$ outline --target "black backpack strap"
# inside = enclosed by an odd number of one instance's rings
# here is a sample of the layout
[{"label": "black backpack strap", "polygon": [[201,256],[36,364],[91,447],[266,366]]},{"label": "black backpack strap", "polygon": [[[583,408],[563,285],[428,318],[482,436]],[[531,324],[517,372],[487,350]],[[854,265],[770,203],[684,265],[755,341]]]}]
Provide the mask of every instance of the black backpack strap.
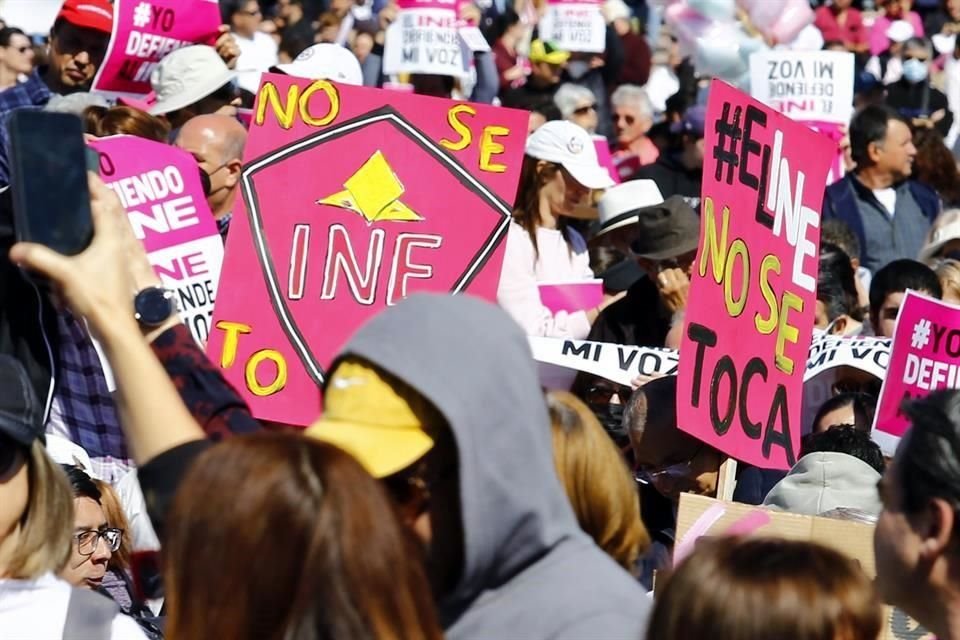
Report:
[{"label": "black backpack strap", "polygon": [[118,605],[107,597],[93,591],[77,588],[73,588],[70,595],[66,618],[62,636],[63,640],[109,640],[112,633],[112,624],[119,611]]}]

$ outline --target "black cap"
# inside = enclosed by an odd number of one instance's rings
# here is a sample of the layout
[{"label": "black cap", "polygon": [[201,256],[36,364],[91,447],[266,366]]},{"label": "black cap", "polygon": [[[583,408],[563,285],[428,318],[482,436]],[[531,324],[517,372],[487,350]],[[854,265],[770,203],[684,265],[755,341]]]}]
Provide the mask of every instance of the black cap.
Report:
[{"label": "black cap", "polygon": [[43,411],[24,367],[16,358],[0,353],[0,433],[25,446],[30,446],[37,439],[44,441]]}]

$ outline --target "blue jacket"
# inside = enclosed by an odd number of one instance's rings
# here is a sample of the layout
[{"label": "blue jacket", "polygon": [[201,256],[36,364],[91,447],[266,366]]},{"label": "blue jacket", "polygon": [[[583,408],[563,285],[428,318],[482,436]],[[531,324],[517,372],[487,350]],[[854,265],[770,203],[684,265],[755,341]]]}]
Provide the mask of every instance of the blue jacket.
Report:
[{"label": "blue jacket", "polygon": [[[822,210],[823,220],[836,219],[843,221],[859,239],[861,250],[861,262],[867,262],[867,246],[864,227],[857,200],[865,196],[869,190],[854,178],[854,174],[848,172],[846,176],[826,188]],[[941,210],[941,200],[935,190],[919,182],[910,179],[908,186],[914,199],[926,218],[932,223]]]}]

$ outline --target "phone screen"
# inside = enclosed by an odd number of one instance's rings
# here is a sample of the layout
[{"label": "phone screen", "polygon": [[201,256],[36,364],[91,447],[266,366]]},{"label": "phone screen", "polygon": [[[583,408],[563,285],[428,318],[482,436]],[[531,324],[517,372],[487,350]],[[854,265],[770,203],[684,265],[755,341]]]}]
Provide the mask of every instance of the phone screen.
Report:
[{"label": "phone screen", "polygon": [[84,141],[82,121],[75,115],[31,110],[16,110],[9,119],[11,152],[11,188],[14,210],[16,232],[18,240],[40,243],[66,255],[74,255],[83,251],[90,243],[93,233],[87,173],[87,148]]}]

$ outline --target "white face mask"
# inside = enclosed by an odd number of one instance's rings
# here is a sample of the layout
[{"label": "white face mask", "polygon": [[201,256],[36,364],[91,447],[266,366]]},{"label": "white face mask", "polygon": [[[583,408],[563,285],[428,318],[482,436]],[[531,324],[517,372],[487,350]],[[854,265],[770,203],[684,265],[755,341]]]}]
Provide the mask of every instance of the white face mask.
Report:
[{"label": "white face mask", "polygon": [[909,83],[918,83],[927,79],[928,75],[928,67],[926,62],[913,58],[903,62],[902,67],[903,76]]}]

